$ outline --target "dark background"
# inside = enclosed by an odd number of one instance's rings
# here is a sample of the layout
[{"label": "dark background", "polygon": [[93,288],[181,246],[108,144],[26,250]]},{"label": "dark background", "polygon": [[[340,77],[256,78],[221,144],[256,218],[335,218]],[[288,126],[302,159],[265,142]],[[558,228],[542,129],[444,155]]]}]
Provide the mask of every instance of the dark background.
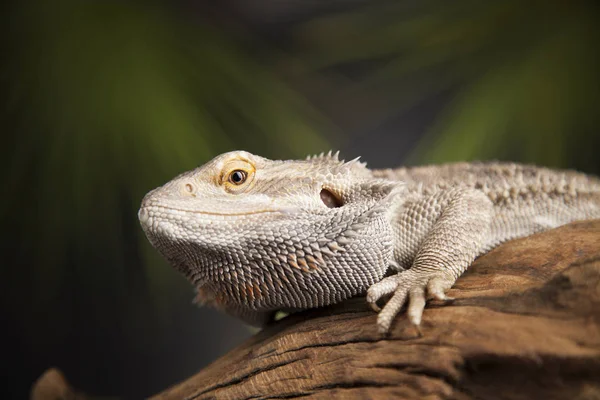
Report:
[{"label": "dark background", "polygon": [[149,246],[137,222],[136,210],[145,192],[223,152],[240,148],[271,158],[284,159],[338,148],[346,160],[360,155],[372,167],[456,160],[505,159],[600,173],[600,168],[598,7],[596,1],[441,1],[310,0],[144,1],[38,1],[6,2],[1,18],[3,60],[0,78],[1,163],[2,187],[0,203],[2,275],[0,291],[3,397],[26,398],[32,383],[50,366],[60,367],[74,386],[90,394],[118,398],[143,398],[189,376],[251,335],[251,330],[232,318],[192,305],[193,289]]}]

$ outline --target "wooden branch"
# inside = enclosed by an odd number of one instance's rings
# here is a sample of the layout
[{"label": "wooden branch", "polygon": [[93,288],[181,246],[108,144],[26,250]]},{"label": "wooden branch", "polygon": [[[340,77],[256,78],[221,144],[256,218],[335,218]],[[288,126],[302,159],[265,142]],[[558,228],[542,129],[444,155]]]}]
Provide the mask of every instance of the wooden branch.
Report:
[{"label": "wooden branch", "polygon": [[510,242],[479,258],[448,294],[456,299],[447,305],[433,300],[426,309],[421,328],[421,338],[403,314],[397,318],[389,335],[384,337],[378,334],[375,326],[376,314],[366,308],[362,298],[341,306],[301,313],[287,318],[269,327],[193,376],[157,395],[153,399],[229,399],[310,397],[320,399],[343,398],[470,399],[600,399],[600,220],[573,224],[527,238]]},{"label": "wooden branch", "polygon": [[154,399],[263,398],[279,398],[312,395],[316,398],[344,397],[383,398],[397,397],[418,399],[427,398],[520,398],[568,399],[600,397],[600,221],[574,224],[506,244],[477,260],[448,294],[456,299],[451,305],[433,301],[424,314],[421,338],[403,315],[397,319],[388,338],[378,335],[375,324],[376,315],[370,310],[317,310],[296,315],[265,330],[189,379],[157,395]]}]

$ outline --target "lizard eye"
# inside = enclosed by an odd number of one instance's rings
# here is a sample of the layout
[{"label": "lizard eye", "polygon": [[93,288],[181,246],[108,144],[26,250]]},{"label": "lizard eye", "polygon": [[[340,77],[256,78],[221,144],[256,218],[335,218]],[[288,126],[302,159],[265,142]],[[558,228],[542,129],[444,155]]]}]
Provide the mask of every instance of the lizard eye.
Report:
[{"label": "lizard eye", "polygon": [[233,170],[229,175],[229,182],[236,185],[240,185],[244,183],[247,177],[247,173],[245,171],[241,170]]},{"label": "lizard eye", "polygon": [[225,190],[232,194],[236,194],[244,192],[252,185],[255,174],[255,166],[246,160],[234,159],[225,164],[219,179],[219,184],[223,186]]}]

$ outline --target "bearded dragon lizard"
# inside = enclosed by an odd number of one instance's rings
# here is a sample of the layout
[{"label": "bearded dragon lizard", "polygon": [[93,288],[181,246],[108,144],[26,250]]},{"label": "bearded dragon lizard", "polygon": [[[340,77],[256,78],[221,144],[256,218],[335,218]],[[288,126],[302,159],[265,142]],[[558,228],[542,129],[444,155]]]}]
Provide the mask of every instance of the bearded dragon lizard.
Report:
[{"label": "bearded dragon lizard", "polygon": [[[573,171],[561,171],[512,163],[459,163],[372,171],[357,159],[347,162],[338,159],[337,153],[309,157],[305,160],[272,161],[241,150],[220,155],[197,169],[184,173],[144,196],[138,215],[144,231],[153,246],[196,287],[199,300],[256,325],[266,323],[276,310],[299,310],[328,305],[365,293],[367,302],[379,313],[376,323],[380,332],[387,332],[394,318],[406,302],[409,320],[418,327],[428,297],[446,300],[446,291],[477,257],[503,242],[578,220],[600,218],[600,179]],[[391,296],[381,311],[376,303]]]}]

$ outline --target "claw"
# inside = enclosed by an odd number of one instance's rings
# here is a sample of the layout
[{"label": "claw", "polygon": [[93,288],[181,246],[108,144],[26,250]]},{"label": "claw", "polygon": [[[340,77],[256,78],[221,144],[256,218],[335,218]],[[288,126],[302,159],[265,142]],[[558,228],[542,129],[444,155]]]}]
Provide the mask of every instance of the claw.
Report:
[{"label": "claw", "polygon": [[443,294],[433,294],[433,296],[431,296],[437,300],[438,300],[446,302],[450,302],[456,300],[454,299],[456,298],[447,296],[445,293],[441,293]]},{"label": "claw", "polygon": [[417,333],[417,336],[420,338],[424,336],[421,330],[420,325],[413,325]]},{"label": "claw", "polygon": [[444,292],[445,291],[440,291],[439,288],[435,288],[435,289],[430,286],[429,290],[428,291],[429,295],[435,299],[444,301],[448,299],[448,298]]},{"label": "claw", "polygon": [[369,306],[371,307],[374,312],[378,313],[382,310],[381,309],[377,304],[376,302],[368,302]]}]

